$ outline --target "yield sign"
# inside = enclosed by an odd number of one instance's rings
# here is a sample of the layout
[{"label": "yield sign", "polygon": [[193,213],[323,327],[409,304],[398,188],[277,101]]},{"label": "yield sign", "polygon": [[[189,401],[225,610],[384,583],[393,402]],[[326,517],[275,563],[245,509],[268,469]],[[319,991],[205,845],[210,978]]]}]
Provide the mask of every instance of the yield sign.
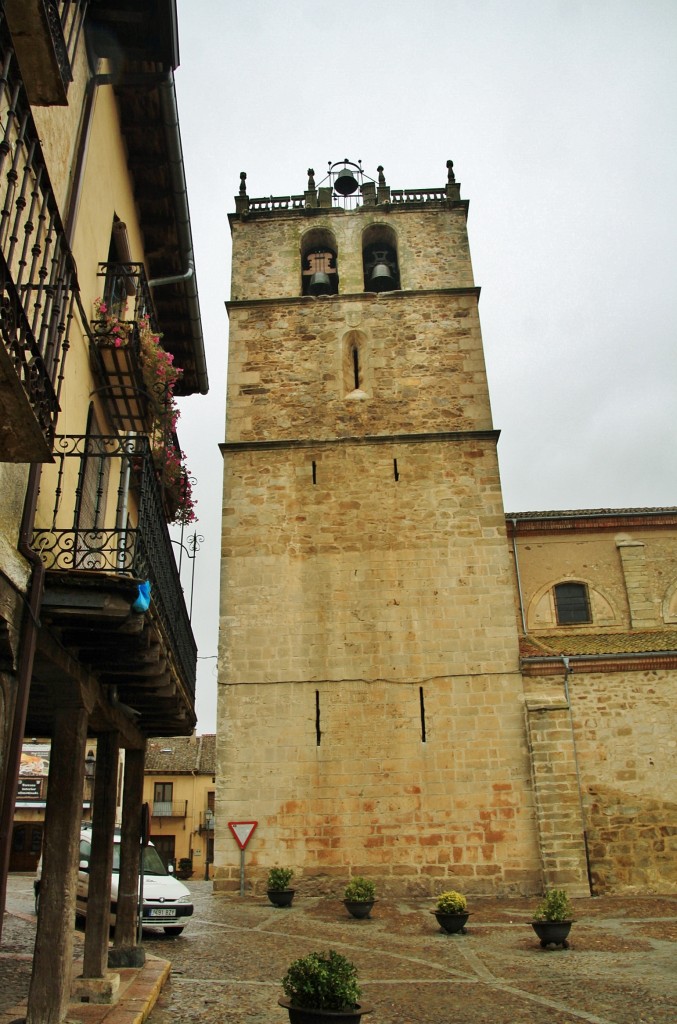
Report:
[{"label": "yield sign", "polygon": [[228,825],[232,832],[241,850],[244,850],[254,831],[258,823],[257,821],[239,822],[229,821]]}]

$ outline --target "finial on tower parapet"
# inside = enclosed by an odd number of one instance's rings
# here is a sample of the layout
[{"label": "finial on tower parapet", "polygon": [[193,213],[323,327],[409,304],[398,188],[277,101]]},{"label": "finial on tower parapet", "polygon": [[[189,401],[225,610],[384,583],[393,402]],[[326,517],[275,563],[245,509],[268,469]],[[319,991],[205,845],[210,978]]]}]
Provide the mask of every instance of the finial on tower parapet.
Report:
[{"label": "finial on tower parapet", "polygon": [[453,160],[447,160],[446,164],[448,171],[448,184],[454,184],[456,180],[453,169]]},{"label": "finial on tower parapet", "polygon": [[246,180],[247,176],[246,172],[240,172],[240,178],[239,195],[246,195]]},{"label": "finial on tower parapet", "polygon": [[378,178],[378,182],[379,186],[386,186],[386,180],[384,174],[384,169],[382,165],[378,165],[377,169],[379,177]]},{"label": "finial on tower parapet", "polygon": [[316,186],[314,176],[314,169],[309,168],[307,172],[308,176],[308,183],[307,187],[309,191],[314,190]]}]

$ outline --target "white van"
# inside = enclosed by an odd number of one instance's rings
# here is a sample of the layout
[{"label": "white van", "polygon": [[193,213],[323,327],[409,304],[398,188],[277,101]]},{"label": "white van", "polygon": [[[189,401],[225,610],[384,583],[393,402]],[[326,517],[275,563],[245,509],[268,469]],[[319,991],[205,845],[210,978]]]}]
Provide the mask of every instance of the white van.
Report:
[{"label": "white van", "polygon": [[[178,936],[182,932],[187,921],[194,911],[191,894],[187,887],[165,868],[155,847],[150,842],[143,852],[144,875],[143,880],[143,910],[142,927],[162,927],[167,935]],[[83,824],[80,835],[80,857],[76,906],[77,914],[86,917],[88,896],[89,870],[92,832],[91,825]],[[114,841],[111,887],[111,926],[115,925],[119,877],[120,851],[120,833],[116,830]],[[41,858],[34,883],[36,915],[38,911],[42,862]]]}]

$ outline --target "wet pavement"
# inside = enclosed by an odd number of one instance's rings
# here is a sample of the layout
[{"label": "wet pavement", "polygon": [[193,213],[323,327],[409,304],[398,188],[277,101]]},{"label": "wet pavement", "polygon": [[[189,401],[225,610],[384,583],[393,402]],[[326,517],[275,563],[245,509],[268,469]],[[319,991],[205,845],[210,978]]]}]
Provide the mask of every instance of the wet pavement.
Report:
[{"label": "wet pavement", "polygon": [[[357,964],[364,1003],[373,1009],[364,1024],[445,1024],[456,1021],[479,1024],[677,1024],[677,896],[577,899],[569,949],[542,949],[529,924],[537,899],[472,899],[466,934],[448,935],[439,929],[429,900],[380,900],[367,920],[352,919],[338,900],[296,896],[290,909],[276,909],[263,897],[213,895],[210,882],[188,881],[197,909],[182,936],[167,939],[162,932],[144,932],[144,945],[151,960],[171,960],[171,975],[145,1008],[149,1024],[277,1024],[286,1024],[288,1014],[276,1004],[282,994],[280,980],[291,960],[314,950],[335,949]],[[28,876],[11,876],[0,966],[0,1015],[26,996],[32,946],[31,880]],[[76,1007],[69,1020],[93,1021]],[[124,1008],[124,995],[118,1011],[129,1024],[135,1019]],[[110,1016],[105,1024],[123,1024]]]}]

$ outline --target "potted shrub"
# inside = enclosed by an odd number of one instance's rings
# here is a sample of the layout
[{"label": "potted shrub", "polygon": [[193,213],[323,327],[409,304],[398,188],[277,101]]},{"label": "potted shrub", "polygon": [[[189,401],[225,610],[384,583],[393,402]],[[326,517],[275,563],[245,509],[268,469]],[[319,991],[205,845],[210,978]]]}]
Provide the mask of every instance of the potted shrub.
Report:
[{"label": "potted shrub", "polygon": [[292,962],[281,981],[285,997],[278,1000],[279,1004],[288,1010],[290,1024],[359,1024],[361,1015],[372,1011],[358,1004],[361,992],[358,982],[356,966],[346,958],[330,949],[327,953],[313,952]]},{"label": "potted shrub", "polygon": [[454,890],[448,890],[438,896],[436,909],[432,911],[443,930],[448,933],[465,932],[465,925],[470,914],[466,911],[467,901],[465,896]]},{"label": "potted shrub", "polygon": [[176,874],[179,879],[188,879],[192,877],[193,871],[193,863],[191,858],[180,858]]},{"label": "potted shrub", "polygon": [[551,944],[558,945],[568,949],[567,937],[573,922],[572,916],[573,910],[567,892],[563,889],[552,888],[546,892],[536,911],[531,925],[539,938],[541,947],[544,948]]},{"label": "potted shrub", "polygon": [[294,873],[290,868],[275,867],[270,869],[267,881],[267,894],[269,899],[272,904],[278,907],[290,907],[296,890],[289,888],[289,883]]},{"label": "potted shrub", "polygon": [[361,876],[355,876],[348,884],[344,892],[344,906],[353,917],[362,919],[369,917],[370,913],[375,902],[376,887],[374,882]]}]

